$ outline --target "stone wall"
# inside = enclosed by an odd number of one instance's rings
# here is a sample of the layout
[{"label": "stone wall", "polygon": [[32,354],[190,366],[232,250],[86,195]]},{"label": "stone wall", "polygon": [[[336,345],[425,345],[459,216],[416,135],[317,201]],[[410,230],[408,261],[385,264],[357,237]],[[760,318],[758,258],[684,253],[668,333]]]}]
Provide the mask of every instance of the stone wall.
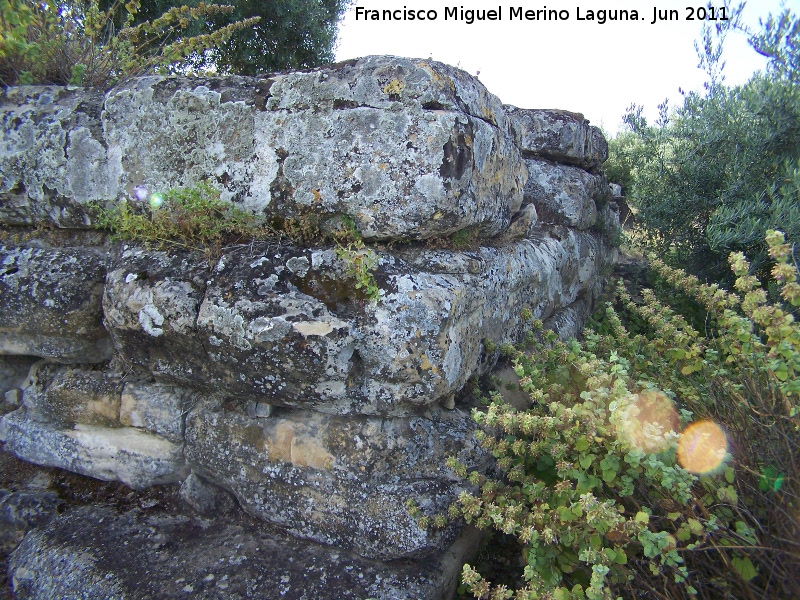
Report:
[{"label": "stone wall", "polygon": [[[620,222],[601,167],[608,150],[601,133],[577,113],[507,107],[468,74],[437,62],[387,57],[370,57],[309,71],[258,78],[140,77],[105,94],[81,89],[30,86],[6,89],[0,96],[0,225],[0,364],[6,401],[18,407],[0,420],[4,448],[22,459],[140,488],[165,483],[182,483],[182,495],[197,512],[222,513],[221,506],[238,506],[268,529],[274,525],[303,542],[329,546],[341,563],[374,565],[363,571],[382,585],[351,586],[353,597],[397,598],[397,589],[414,589],[413,598],[437,598],[450,594],[467,533],[456,523],[442,529],[421,529],[408,513],[404,501],[413,497],[428,515],[444,511],[465,486],[443,464],[451,454],[477,470],[486,464],[459,393],[469,378],[487,373],[497,361],[496,347],[521,336],[524,308],[566,337],[579,333],[615,256],[610,241]],[[375,303],[358,296],[345,267],[329,245],[296,246],[275,238],[226,248],[213,264],[196,251],[155,251],[130,243],[114,243],[92,228],[93,209],[133,199],[135,190],[161,191],[204,181],[220,189],[223,199],[271,223],[314,214],[325,230],[347,216],[379,261],[375,276],[382,294]],[[44,557],[65,517],[21,545],[10,571],[21,598],[46,593],[20,575],[20,569],[55,569]],[[426,565],[412,585],[395,558]],[[121,597],[137,597],[115,570]],[[473,241],[469,249],[454,249],[460,235]],[[100,553],[103,543],[73,551]]]}]

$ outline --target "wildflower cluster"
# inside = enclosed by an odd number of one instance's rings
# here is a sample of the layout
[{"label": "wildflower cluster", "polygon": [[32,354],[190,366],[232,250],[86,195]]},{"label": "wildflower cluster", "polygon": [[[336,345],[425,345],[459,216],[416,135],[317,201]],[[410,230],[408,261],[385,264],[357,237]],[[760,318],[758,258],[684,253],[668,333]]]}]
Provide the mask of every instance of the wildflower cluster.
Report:
[{"label": "wildflower cluster", "polygon": [[[797,407],[800,330],[788,307],[769,302],[742,255],[731,255],[739,295],[708,285],[653,258],[650,266],[670,284],[708,309],[708,331],[701,333],[648,290],[637,305],[621,286],[617,291],[617,304],[647,327],[643,334],[631,335],[612,304],[608,303],[582,341],[559,342],[551,332],[527,337],[526,344],[507,352],[533,407],[521,412],[504,403],[499,392],[489,392],[486,409],[474,411],[482,444],[493,453],[503,477],[493,478],[470,473],[453,459],[447,466],[479,487],[478,494],[463,492],[449,513],[476,525],[517,536],[526,561],[521,590],[491,585],[470,565],[463,567],[462,582],[476,598],[585,598],[594,600],[651,593],[654,597],[797,597],[799,559],[792,541],[800,536],[800,487],[796,451],[800,444]],[[770,232],[767,240],[774,263],[773,276],[786,305],[800,305],[797,272],[781,233]]]}]

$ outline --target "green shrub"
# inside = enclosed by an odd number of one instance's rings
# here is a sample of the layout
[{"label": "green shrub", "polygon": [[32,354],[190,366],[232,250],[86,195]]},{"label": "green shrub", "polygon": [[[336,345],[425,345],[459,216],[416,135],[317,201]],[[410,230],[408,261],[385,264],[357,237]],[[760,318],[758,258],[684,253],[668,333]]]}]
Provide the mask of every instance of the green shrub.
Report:
[{"label": "green shrub", "polygon": [[[701,59],[711,78],[704,93],[687,93],[681,105],[672,110],[663,104],[656,124],[647,123],[640,108],[632,107],[624,118],[630,130],[610,143],[610,168],[630,178],[625,195],[638,210],[637,219],[645,225],[651,248],[677,265],[708,280],[730,282],[725,258],[730,251],[745,251],[764,277],[768,271],[765,231],[780,225],[791,242],[800,241],[800,214],[797,209],[798,165],[800,158],[800,42],[800,18],[788,8],[776,17],[769,16],[759,32],[747,32],[750,45],[770,59],[767,73],[759,73],[742,86],[724,86],[719,59],[721,48],[709,29],[701,48]],[[720,23],[719,39],[738,24],[735,19]]]},{"label": "green shrub", "polygon": [[[171,8],[155,19],[133,24],[142,3],[137,0],[115,0],[107,11],[100,10],[98,0],[77,1],[34,0],[0,0],[0,82],[4,85],[27,84],[70,84],[105,89],[128,78],[156,71],[164,71],[191,55],[202,55],[205,51],[218,45],[242,28],[251,27],[258,19],[248,19],[227,25],[207,34],[188,36],[183,34],[193,23],[231,12],[231,7],[202,3],[194,7],[183,6]],[[115,22],[123,23],[119,29]]]},{"label": "green shrub", "polygon": [[[613,598],[617,596],[667,598],[799,598],[800,469],[795,455],[800,444],[799,406],[800,328],[782,305],[770,303],[741,253],[730,258],[740,296],[709,286],[654,259],[651,264],[661,277],[707,308],[715,317],[714,330],[702,335],[646,289],[639,306],[620,287],[617,299],[647,327],[644,334],[631,335],[609,302],[596,331],[587,331],[584,342],[558,342],[551,332],[517,347],[513,366],[534,403],[532,410],[515,411],[492,392],[487,409],[474,411],[483,445],[492,451],[503,476],[486,478],[449,459],[448,465],[479,488],[477,493],[463,492],[449,512],[483,528],[492,528],[518,537],[525,560],[524,588],[514,591],[488,582],[468,564],[463,569],[462,580],[476,598]],[[797,272],[781,233],[770,232],[767,241],[783,303],[800,305]]]}]

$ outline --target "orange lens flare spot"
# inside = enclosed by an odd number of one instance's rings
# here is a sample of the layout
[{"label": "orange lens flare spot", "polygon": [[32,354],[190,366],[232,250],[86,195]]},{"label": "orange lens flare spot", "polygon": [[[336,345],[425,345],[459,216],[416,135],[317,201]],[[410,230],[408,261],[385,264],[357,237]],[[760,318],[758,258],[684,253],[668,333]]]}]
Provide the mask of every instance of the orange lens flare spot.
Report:
[{"label": "orange lens flare spot", "polygon": [[679,418],[673,402],[665,394],[652,390],[648,390],[638,394],[634,402],[621,413],[618,426],[619,439],[629,446],[637,448],[647,453],[659,452],[667,448],[670,442],[670,433],[679,431]]},{"label": "orange lens flare spot", "polygon": [[677,449],[677,458],[683,468],[692,473],[701,474],[710,472],[722,465],[727,451],[727,440],[725,434],[719,425],[711,421],[698,421],[686,428],[679,441]]}]

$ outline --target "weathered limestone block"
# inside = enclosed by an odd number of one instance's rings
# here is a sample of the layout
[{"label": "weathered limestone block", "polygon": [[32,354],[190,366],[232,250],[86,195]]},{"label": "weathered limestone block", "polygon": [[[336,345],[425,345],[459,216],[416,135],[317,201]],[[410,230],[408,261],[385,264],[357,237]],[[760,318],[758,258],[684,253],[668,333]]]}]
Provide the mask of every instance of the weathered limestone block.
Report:
[{"label": "weathered limestone block", "polygon": [[376,277],[383,294],[376,304],[359,297],[345,266],[332,250],[315,250],[265,244],[231,250],[222,257],[203,288],[200,269],[191,280],[190,258],[169,259],[164,254],[130,250],[125,254],[132,263],[119,262],[110,274],[105,297],[106,322],[124,360],[146,367],[159,377],[182,385],[267,404],[302,407],[333,414],[405,415],[416,407],[434,404],[455,394],[479,366],[484,338],[499,344],[516,338],[521,327],[520,310],[527,305],[541,319],[573,301],[589,284],[599,268],[600,247],[593,235],[564,230],[560,240],[552,237],[524,239],[504,247],[483,247],[471,252],[400,249],[393,255],[382,253]]},{"label": "weathered limestone block", "polygon": [[592,171],[597,170],[608,157],[608,144],[600,129],[589,124],[582,114],[559,110],[533,109],[523,109],[505,105],[505,110],[514,127],[522,154],[527,158],[543,158],[580,167]]},{"label": "weathered limestone block", "polygon": [[131,80],[112,90],[106,96],[103,115],[106,142],[122,174],[120,184],[126,196],[131,197],[136,186],[144,186],[150,190],[162,192],[173,187],[190,186],[205,180],[223,190],[223,200],[258,198],[266,205],[270,200],[269,183],[258,178],[260,152],[269,153],[255,137],[256,116],[263,108],[270,81],[260,78],[234,76],[230,77],[196,78],[151,76]]},{"label": "weathered limestone block", "polygon": [[111,333],[116,351],[132,363],[143,366],[156,375],[167,375],[170,379],[201,386],[211,378],[205,350],[199,338],[195,335],[197,314],[205,292],[208,267],[206,260],[197,253],[148,251],[137,247],[123,246],[111,261],[104,291],[103,304],[106,325]]},{"label": "weathered limestone block", "polygon": [[608,199],[608,187],[603,176],[591,174],[581,168],[555,164],[539,160],[526,160],[529,176],[524,189],[525,201],[535,204],[540,222],[560,224],[579,229],[587,229],[593,226],[597,219],[596,201],[604,201]]},{"label": "weathered limestone block", "polygon": [[120,157],[125,189],[130,194],[135,186],[163,189],[207,179],[223,188],[223,198],[235,201],[251,211],[283,219],[307,216],[349,216],[365,239],[424,239],[475,226],[485,238],[500,233],[520,206],[525,170],[499,100],[468,74],[440,63],[382,56],[365,58],[305,72],[276,75],[268,79],[220,78],[205,80],[170,78],[141,78],[114,90],[106,97],[104,120],[109,148]]},{"label": "weathered limestone block", "polygon": [[476,225],[485,238],[503,231],[521,204],[521,187],[524,183],[524,168],[499,100],[487,92],[481,83],[463,72],[440,63],[391,57],[369,57],[308,73],[292,73],[274,78],[262,131],[277,154],[263,158],[260,165],[270,180],[281,182],[275,202],[281,215],[320,211],[351,216],[364,239],[426,239]]},{"label": "weathered limestone block", "polygon": [[56,424],[37,421],[27,415],[25,409],[21,409],[4,416],[0,422],[0,440],[5,442],[5,450],[26,461],[45,466],[57,467],[106,481],[120,481],[134,488],[142,488],[161,483],[181,481],[188,473],[184,465],[181,445],[175,444],[164,438],[132,427],[110,428],[93,425],[76,424],[73,428],[63,428]]},{"label": "weathered limestone block", "polygon": [[199,407],[187,419],[185,456],[191,470],[234,494],[244,509],[252,515],[281,526],[297,536],[347,549],[365,556],[388,560],[444,549],[454,541],[458,528],[451,526],[441,530],[423,530],[409,514],[404,502],[411,497],[429,514],[444,512],[462,489],[443,464],[448,455],[456,456],[468,466],[478,466],[484,457],[472,435],[475,423],[462,411],[441,412],[425,417],[386,419],[353,416],[336,417],[301,411],[259,420],[229,410]]},{"label": "weathered limestone block", "polygon": [[46,249],[28,247],[0,246],[0,354],[31,355],[50,358],[60,362],[104,362],[110,358],[112,349],[109,337],[102,323],[101,300],[105,275],[105,258],[91,251],[70,248]]},{"label": "weathered limestone block", "polygon": [[47,526],[30,532],[9,558],[9,580],[16,600],[79,598],[87,600],[179,599],[222,600],[271,600],[276,598],[327,600],[396,600],[400,599],[441,600],[453,597],[462,563],[479,544],[475,531],[470,531],[445,553],[417,561],[377,562],[343,551],[321,546],[264,528],[245,518],[209,519],[178,511],[160,512],[132,510],[121,514],[107,506],[76,507],[53,519]]},{"label": "weathered limestone block", "polygon": [[119,422],[124,426],[136,427],[159,435],[175,443],[182,443],[186,415],[196,402],[194,393],[176,386],[162,383],[130,382],[125,384],[120,400]]},{"label": "weathered limestone block", "polygon": [[54,86],[19,86],[0,89],[0,223],[27,225],[42,223],[66,227],[86,227],[90,221],[87,204],[93,202],[102,203],[117,197],[119,192],[119,159],[114,160],[104,139],[100,116],[103,106],[103,92]]},{"label": "weathered limestone block", "polygon": [[27,417],[42,422],[57,424],[61,427],[71,427],[77,423],[112,427],[120,425],[120,395],[122,384],[119,375],[112,372],[71,367],[51,363],[43,362],[34,366],[31,371],[28,384],[24,390],[23,403],[27,410]]}]

